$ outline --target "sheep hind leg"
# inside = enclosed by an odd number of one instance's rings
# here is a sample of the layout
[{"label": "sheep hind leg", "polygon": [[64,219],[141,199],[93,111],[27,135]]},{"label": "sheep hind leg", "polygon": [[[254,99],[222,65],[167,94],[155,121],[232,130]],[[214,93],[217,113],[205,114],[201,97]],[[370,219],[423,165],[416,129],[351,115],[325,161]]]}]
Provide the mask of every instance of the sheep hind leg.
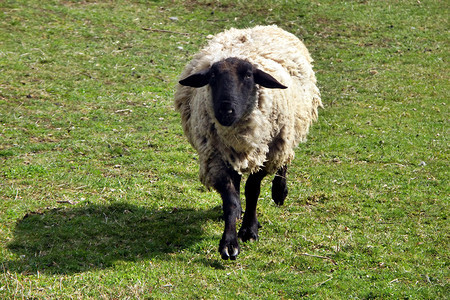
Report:
[{"label": "sheep hind leg", "polygon": [[235,260],[240,251],[239,242],[238,244],[236,229],[236,219],[239,219],[241,215],[240,192],[240,184],[241,176],[233,170],[228,170],[227,174],[223,176],[221,180],[216,184],[215,189],[220,193],[223,203],[223,209],[225,226],[221,241],[220,241],[218,250],[221,255],[222,259],[226,260],[228,259]]},{"label": "sheep hind leg", "polygon": [[288,189],[287,187],[286,180],[287,166],[282,166],[277,172],[272,182],[272,198],[277,205],[283,205],[288,193]]},{"label": "sheep hind leg", "polygon": [[239,231],[238,236],[243,242],[250,241],[258,239],[258,229],[260,225],[257,219],[257,215],[256,211],[257,203],[260,192],[260,188],[262,179],[267,175],[267,171],[262,170],[258,172],[250,175],[246,183],[245,187],[246,207],[241,228]]}]

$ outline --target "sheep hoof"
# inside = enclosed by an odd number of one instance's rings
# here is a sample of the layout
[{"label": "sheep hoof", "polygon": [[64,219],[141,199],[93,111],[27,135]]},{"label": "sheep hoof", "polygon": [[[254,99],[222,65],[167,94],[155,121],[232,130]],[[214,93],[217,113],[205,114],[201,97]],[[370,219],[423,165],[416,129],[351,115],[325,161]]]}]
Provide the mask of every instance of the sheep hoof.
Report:
[{"label": "sheep hoof", "polygon": [[257,241],[258,239],[258,233],[259,221],[257,225],[257,227],[253,229],[254,228],[248,227],[243,227],[239,230],[238,237],[239,237],[241,241],[245,242],[250,241]]},{"label": "sheep hoof", "polygon": [[272,189],[272,197],[274,201],[278,206],[282,206],[288,194],[288,190],[286,186],[282,187],[277,187]]},{"label": "sheep hoof", "polygon": [[227,241],[224,239],[222,239],[219,245],[219,253],[221,254],[221,258],[225,260],[236,260],[237,256],[240,252],[239,245],[237,241],[237,239]]},{"label": "sheep hoof", "polygon": [[284,199],[274,199],[275,204],[279,206],[282,206],[284,203]]}]

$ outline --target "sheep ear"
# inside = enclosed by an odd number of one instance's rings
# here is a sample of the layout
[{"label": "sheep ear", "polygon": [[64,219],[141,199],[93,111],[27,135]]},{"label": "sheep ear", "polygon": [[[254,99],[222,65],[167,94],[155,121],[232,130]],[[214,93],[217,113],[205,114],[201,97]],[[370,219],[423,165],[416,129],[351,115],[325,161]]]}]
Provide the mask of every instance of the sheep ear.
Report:
[{"label": "sheep ear", "polygon": [[265,72],[258,69],[256,69],[253,74],[255,83],[267,88],[276,89],[274,88],[282,89],[286,89],[287,87],[283,85],[279,82],[273,77],[269,74]]},{"label": "sheep ear", "polygon": [[196,88],[202,87],[208,84],[209,83],[210,75],[210,71],[211,70],[208,69],[195,73],[182,80],[179,81],[180,84],[184,86],[188,86]]}]

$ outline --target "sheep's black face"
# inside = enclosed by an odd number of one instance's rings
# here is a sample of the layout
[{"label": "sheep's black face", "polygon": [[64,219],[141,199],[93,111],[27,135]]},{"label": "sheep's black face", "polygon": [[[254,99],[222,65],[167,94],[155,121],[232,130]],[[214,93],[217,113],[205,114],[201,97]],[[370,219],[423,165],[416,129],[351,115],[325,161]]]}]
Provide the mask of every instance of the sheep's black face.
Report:
[{"label": "sheep's black face", "polygon": [[209,84],[212,91],[212,101],[215,117],[222,126],[231,126],[241,119],[245,115],[251,112],[256,102],[256,84],[269,88],[286,88],[270,75],[256,68],[251,64],[244,60],[236,58],[227,58],[227,59],[214,63],[211,68],[192,75],[180,81],[180,84],[193,87],[201,87]]},{"label": "sheep's black face", "polygon": [[253,68],[251,64],[247,62],[231,58],[226,60],[216,63],[211,67],[209,84],[212,91],[212,99],[215,116],[219,123],[224,126],[230,126],[242,118],[244,114],[251,111],[255,104],[256,87],[254,82],[253,73]]}]

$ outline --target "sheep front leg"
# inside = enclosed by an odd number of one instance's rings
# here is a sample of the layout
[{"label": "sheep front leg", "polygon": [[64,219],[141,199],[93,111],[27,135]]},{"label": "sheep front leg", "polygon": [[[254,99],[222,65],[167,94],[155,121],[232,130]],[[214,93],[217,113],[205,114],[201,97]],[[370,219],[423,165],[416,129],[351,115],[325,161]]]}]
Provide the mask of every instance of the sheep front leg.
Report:
[{"label": "sheep front leg", "polygon": [[240,190],[240,186],[241,176],[233,170],[228,170],[227,174],[219,180],[219,182],[215,187],[220,194],[223,202],[223,207],[225,226],[222,238],[219,244],[219,248],[218,250],[221,255],[222,259],[226,260],[228,259],[235,260],[240,251],[240,249],[237,238],[236,227],[236,220],[241,217]]},{"label": "sheep front leg", "polygon": [[260,194],[260,188],[262,179],[268,174],[264,169],[256,173],[251,174],[247,180],[245,188],[246,206],[242,225],[238,235],[243,242],[251,240],[258,240],[258,228],[260,227],[259,223],[257,219],[257,215],[256,211],[258,198]]}]

